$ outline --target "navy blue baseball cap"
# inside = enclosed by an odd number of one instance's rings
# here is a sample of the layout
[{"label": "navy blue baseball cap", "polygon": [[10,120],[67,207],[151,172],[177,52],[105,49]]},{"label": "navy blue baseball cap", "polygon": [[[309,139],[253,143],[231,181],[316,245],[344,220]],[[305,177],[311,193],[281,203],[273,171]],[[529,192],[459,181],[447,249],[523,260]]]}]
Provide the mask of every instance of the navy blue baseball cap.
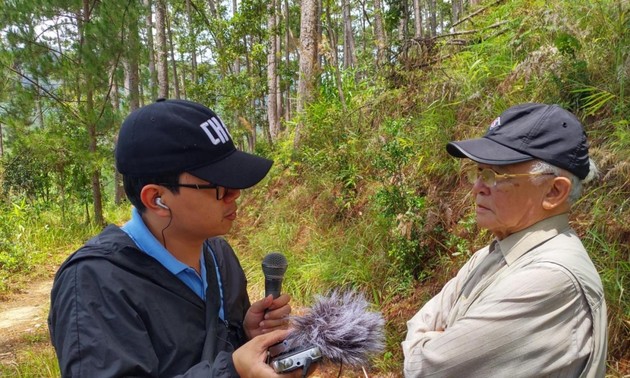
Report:
[{"label": "navy blue baseball cap", "polygon": [[535,103],[527,103],[514,106],[508,109],[492,122],[485,135],[481,138],[449,142],[446,147],[448,153],[454,157],[463,158],[468,158],[478,163],[493,165],[508,165],[538,159],[560,168],[567,170],[583,180],[589,174],[589,156],[587,139],[582,125],[578,119],[571,113],[557,105],[551,105]]},{"label": "navy blue baseball cap", "polygon": [[214,184],[237,189],[243,189],[253,186],[264,178],[272,166],[273,161],[238,150],[235,146],[225,124],[213,111],[202,105],[191,101],[159,99],[154,103],[135,110],[124,120],[119,133],[115,154],[116,167],[121,174],[139,177],[159,176],[186,172]]}]

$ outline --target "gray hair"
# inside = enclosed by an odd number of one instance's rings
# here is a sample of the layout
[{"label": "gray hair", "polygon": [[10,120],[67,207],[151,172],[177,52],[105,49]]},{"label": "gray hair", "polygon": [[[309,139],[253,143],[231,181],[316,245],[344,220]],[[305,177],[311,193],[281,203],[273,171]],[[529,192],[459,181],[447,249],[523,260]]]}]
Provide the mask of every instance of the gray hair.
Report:
[{"label": "gray hair", "polygon": [[[536,160],[535,163],[530,170],[530,173],[552,173],[556,176],[569,178],[571,182],[571,190],[567,199],[567,202],[571,205],[575,204],[582,194],[583,184],[590,182],[599,177],[599,171],[594,161],[589,157],[589,173],[584,180],[580,180],[577,176],[570,172],[540,160]],[[530,179],[536,184],[543,182],[541,176],[534,176]]]}]

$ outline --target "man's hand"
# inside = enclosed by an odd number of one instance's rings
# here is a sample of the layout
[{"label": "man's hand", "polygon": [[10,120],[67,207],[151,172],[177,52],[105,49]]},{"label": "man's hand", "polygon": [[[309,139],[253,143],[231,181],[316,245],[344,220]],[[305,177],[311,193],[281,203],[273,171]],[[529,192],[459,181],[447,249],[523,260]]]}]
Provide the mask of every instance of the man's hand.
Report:
[{"label": "man's hand", "polygon": [[[290,331],[286,330],[275,330],[255,337],[251,340],[236,350],[232,356],[235,367],[238,373],[241,378],[265,377],[274,378],[295,378],[302,377],[302,370],[298,369],[288,373],[277,374],[270,365],[266,364],[267,350],[269,347],[282,341],[286,338]],[[315,369],[315,363],[309,370],[309,376]]]},{"label": "man's hand", "polygon": [[259,335],[279,329],[286,329],[288,325],[287,317],[291,312],[291,306],[289,305],[290,295],[283,294],[275,299],[270,295],[263,299],[253,303],[247,312],[243,324],[246,335],[251,339]]}]

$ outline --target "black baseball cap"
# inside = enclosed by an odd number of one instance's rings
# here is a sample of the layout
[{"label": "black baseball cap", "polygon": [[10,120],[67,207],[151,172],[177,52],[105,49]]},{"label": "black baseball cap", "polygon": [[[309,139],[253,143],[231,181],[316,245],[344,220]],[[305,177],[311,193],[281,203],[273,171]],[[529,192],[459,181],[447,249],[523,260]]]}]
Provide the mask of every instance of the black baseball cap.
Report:
[{"label": "black baseball cap", "polygon": [[213,111],[202,105],[191,101],[159,99],[154,103],[133,111],[122,123],[115,152],[116,167],[121,174],[139,177],[159,176],[186,172],[214,184],[237,189],[249,188],[263,179],[271,168],[273,161],[237,150],[224,123]]},{"label": "black baseball cap", "polygon": [[468,158],[476,162],[491,165],[508,165],[538,159],[560,168],[567,170],[583,180],[589,174],[589,160],[588,145],[582,124],[573,114],[557,105],[551,105],[535,103],[527,103],[514,106],[508,109],[492,122],[486,134],[481,138],[449,142],[446,147],[448,153],[454,157],[463,158]]}]

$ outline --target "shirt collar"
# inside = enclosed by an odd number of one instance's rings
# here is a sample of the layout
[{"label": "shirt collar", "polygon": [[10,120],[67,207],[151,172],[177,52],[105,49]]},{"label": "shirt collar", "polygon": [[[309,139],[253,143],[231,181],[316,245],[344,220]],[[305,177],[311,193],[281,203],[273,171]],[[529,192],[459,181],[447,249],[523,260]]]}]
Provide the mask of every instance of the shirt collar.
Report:
[{"label": "shirt collar", "polygon": [[[120,228],[126,232],[141,250],[155,259],[159,262],[172,273],[176,275],[190,267],[176,259],[155,237],[146,226],[138,210],[134,207],[132,210],[132,218]],[[204,266],[203,253],[200,252],[200,258],[202,270]]]},{"label": "shirt collar", "polygon": [[568,215],[566,212],[540,221],[532,225],[525,229],[510,235],[504,239],[497,242],[500,248],[508,265],[512,264],[519,258],[533,248],[541,244],[563,232],[569,228]]}]

